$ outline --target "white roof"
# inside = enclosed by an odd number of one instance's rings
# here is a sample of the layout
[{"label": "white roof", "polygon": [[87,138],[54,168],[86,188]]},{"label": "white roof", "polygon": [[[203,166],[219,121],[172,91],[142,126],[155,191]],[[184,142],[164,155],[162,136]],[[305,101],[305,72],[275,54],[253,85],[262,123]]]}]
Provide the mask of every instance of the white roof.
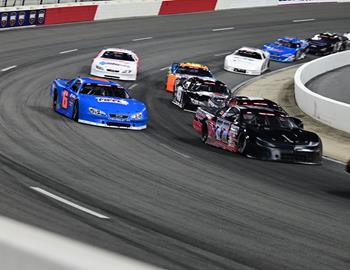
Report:
[{"label": "white roof", "polygon": [[124,53],[128,53],[131,54],[136,55],[133,51],[125,49],[117,48],[106,48],[102,50],[107,51],[112,51]]},{"label": "white roof", "polygon": [[236,51],[241,50],[243,50],[253,52],[263,53],[263,50],[257,48],[249,47],[242,47]]}]

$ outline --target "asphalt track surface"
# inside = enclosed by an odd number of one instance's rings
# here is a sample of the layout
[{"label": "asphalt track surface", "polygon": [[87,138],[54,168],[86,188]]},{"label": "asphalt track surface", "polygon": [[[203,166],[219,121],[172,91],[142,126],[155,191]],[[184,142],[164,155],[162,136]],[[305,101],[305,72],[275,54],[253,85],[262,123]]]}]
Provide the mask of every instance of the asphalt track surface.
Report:
[{"label": "asphalt track surface", "polygon": [[[307,37],[321,31],[348,31],[350,8],[349,4],[325,4],[224,11],[220,12],[118,20],[95,23],[58,26],[36,29],[1,32],[0,58],[1,68],[18,66],[0,73],[0,155],[1,163],[0,214],[88,243],[171,269],[350,269],[350,176],[344,172],[343,165],[325,160],[322,166],[307,166],[252,160],[202,144],[191,126],[192,114],[180,110],[171,104],[170,97],[163,88],[166,71],[162,69],[174,61],[191,60],[209,64],[218,78],[234,86],[250,77],[223,72],[223,55],[216,56],[244,45],[259,46],[280,36],[291,35]],[[92,59],[100,48],[106,46],[126,47],[135,50],[142,59],[142,72],[131,92],[137,98],[147,103],[150,113],[149,129],[139,132],[101,128],[79,124],[52,112],[48,94],[51,81],[56,77],[67,78],[86,74]],[[102,214],[111,219],[101,219],[46,197],[32,190],[31,186],[38,187]],[[234,30],[212,32],[213,28],[235,27]],[[317,19],[303,23],[293,23],[292,19]],[[272,63],[273,70],[287,65]],[[131,41],[142,37],[153,37],[147,40]],[[58,53],[74,49],[79,50],[63,54]]]},{"label": "asphalt track surface", "polygon": [[326,73],[319,76],[307,83],[307,87],[314,92],[326,97],[342,102],[350,104],[350,81],[349,77],[350,71],[350,66],[346,66]]}]

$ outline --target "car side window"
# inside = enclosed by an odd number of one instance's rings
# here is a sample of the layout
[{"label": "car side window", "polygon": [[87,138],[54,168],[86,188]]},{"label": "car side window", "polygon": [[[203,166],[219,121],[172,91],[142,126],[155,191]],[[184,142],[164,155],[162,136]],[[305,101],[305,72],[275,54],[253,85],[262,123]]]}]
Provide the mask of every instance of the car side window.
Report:
[{"label": "car side window", "polygon": [[78,79],[71,87],[72,91],[77,92],[79,90],[81,83],[80,79],[79,81]]},{"label": "car side window", "polygon": [[225,113],[224,118],[224,119],[230,122],[234,123],[238,121],[239,117],[239,111],[235,108],[231,108]]}]

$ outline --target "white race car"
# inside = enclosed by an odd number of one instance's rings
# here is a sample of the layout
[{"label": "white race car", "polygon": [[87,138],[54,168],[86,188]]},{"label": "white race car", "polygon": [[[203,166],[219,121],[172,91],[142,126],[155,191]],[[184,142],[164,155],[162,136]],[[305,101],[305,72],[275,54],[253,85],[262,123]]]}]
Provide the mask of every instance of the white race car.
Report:
[{"label": "white race car", "polygon": [[136,80],[139,67],[140,61],[137,55],[133,52],[129,50],[114,48],[102,49],[97,56],[93,61],[90,74],[95,76],[108,78],[113,79],[117,79],[129,81],[133,81]]},{"label": "white race car", "polygon": [[224,69],[228,71],[233,72],[241,73],[249,75],[259,75],[268,70],[269,66],[269,53],[259,49],[247,47],[242,47],[231,54],[226,56],[224,64]]}]

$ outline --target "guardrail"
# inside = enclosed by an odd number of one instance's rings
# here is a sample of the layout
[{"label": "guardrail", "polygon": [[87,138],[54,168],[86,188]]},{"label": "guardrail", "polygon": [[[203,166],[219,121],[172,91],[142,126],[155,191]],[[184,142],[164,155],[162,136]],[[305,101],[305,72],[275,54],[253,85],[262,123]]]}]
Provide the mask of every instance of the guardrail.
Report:
[{"label": "guardrail", "polygon": [[[317,76],[336,69],[350,64],[350,51],[346,51],[344,52],[338,53],[317,59],[305,64],[299,68],[295,74],[294,80],[295,84],[295,96],[297,104],[300,108],[304,112],[315,119],[323,123],[340,130],[350,133],[350,124],[349,120],[350,110],[350,104],[330,99],[313,92],[304,85]],[[332,92],[332,89],[328,90]]]}]

